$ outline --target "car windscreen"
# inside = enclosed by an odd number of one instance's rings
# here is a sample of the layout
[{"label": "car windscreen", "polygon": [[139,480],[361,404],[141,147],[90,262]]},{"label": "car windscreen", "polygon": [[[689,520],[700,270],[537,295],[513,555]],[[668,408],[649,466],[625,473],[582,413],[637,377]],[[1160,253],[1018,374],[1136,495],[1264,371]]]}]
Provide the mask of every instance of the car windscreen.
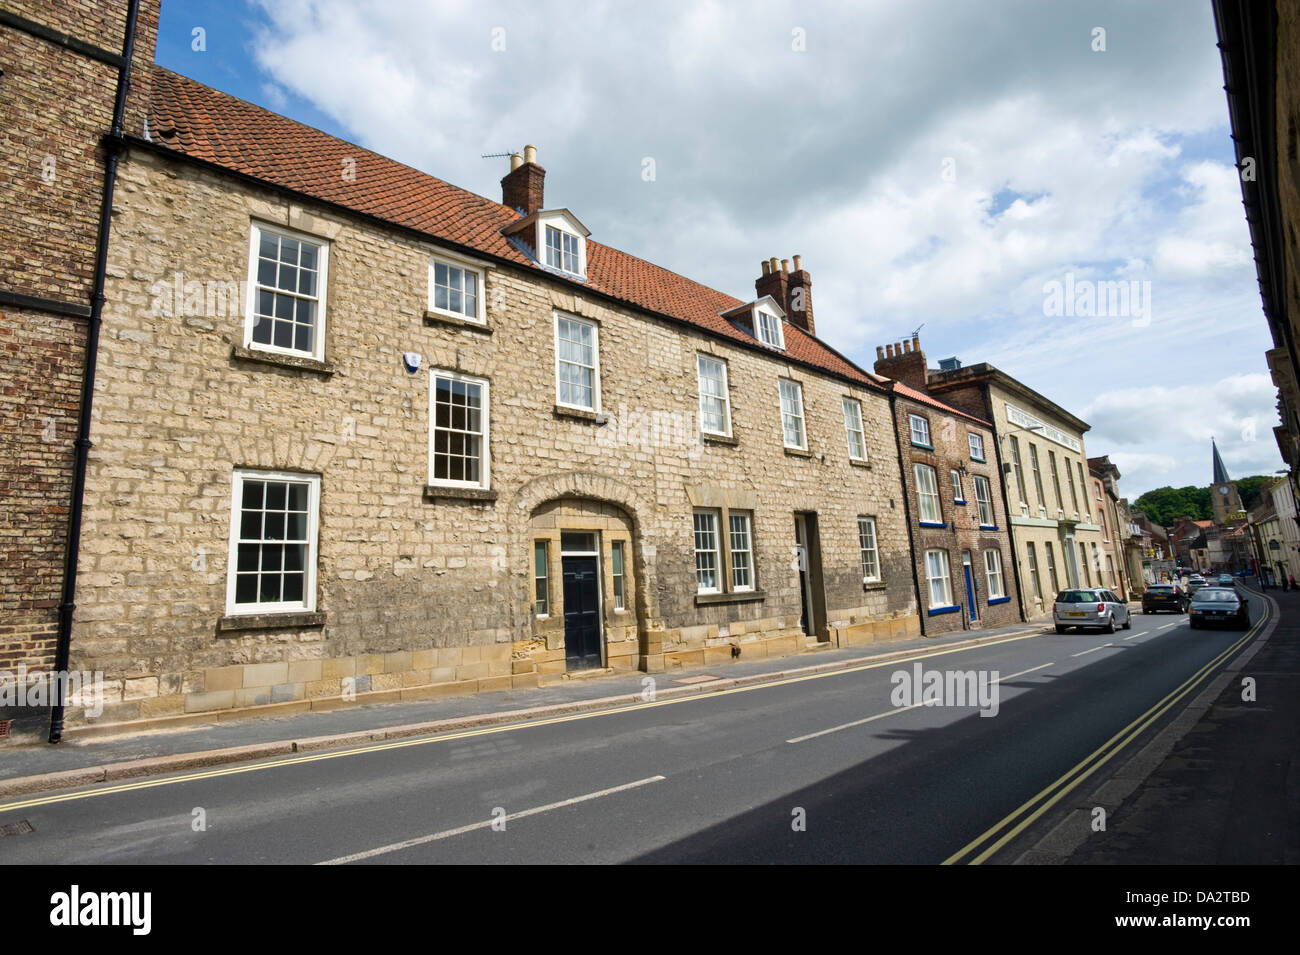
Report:
[{"label": "car windscreen", "polygon": [[1056,598],[1056,601],[1062,603],[1083,603],[1100,602],[1100,598],[1095,593],[1087,591],[1061,591]]},{"label": "car windscreen", "polygon": [[1204,603],[1231,602],[1236,603],[1238,598],[1234,592],[1224,589],[1203,589],[1196,594],[1194,602],[1200,604]]},{"label": "car windscreen", "polygon": [[1171,586],[1153,586],[1148,588],[1148,593],[1159,595],[1170,595],[1174,593],[1174,588]]}]

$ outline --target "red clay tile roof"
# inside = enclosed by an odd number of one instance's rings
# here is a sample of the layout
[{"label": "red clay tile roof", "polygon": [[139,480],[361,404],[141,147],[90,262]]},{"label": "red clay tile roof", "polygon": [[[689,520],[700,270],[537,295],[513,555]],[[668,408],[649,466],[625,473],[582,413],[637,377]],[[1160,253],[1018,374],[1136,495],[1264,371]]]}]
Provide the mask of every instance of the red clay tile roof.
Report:
[{"label": "red clay tile roof", "polygon": [[[500,230],[521,217],[515,210],[442,181],[413,168],[218,91],[161,67],[153,66],[149,133],[156,144],[213,164],[526,267],[544,271],[503,236]],[[678,318],[722,336],[752,345],[757,341],[718,315],[744,302],[611,247],[587,240],[587,283],[576,283],[650,311]],[[859,368],[815,338],[787,322],[785,328],[786,354],[791,358],[859,382],[881,384],[887,381]],[[342,177],[345,158],[355,161],[355,181]]]},{"label": "red clay tile roof", "polygon": [[974,421],[987,427],[992,427],[991,423],[981,418],[955,408],[899,381],[893,381],[893,389],[901,397],[916,401],[930,406]]}]

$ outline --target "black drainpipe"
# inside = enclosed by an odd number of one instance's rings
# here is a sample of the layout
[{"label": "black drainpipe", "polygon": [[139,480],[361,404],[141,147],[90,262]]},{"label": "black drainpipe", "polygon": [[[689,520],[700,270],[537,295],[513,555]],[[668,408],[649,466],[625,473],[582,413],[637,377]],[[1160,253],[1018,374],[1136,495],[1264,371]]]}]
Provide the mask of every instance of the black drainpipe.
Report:
[{"label": "black drainpipe", "polygon": [[91,300],[91,314],[88,325],[77,438],[75,442],[75,461],[56,651],[49,742],[55,744],[61,741],[64,726],[66,680],[59,677],[67,671],[69,662],[84,494],[90,438],[91,416],[97,361],[97,350],[105,298],[104,291],[116,174],[121,150],[124,116],[136,34],[139,0],[130,0],[127,14],[122,61],[119,71],[111,130],[105,141],[105,168]]},{"label": "black drainpipe", "polygon": [[896,402],[896,394],[891,383],[890,396],[890,416],[895,438],[896,450],[900,471],[900,481],[908,539],[909,560],[917,602],[918,618],[922,637],[926,635],[926,617],[918,577],[914,531],[910,515],[909,495],[901,445],[901,426],[897,415]]}]

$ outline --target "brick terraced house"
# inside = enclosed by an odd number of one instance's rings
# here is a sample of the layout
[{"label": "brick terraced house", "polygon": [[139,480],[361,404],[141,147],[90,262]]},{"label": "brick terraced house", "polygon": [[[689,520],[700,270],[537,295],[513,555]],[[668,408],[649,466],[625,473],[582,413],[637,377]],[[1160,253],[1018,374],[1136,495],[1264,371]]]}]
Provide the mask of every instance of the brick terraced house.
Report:
[{"label": "brick terraced house", "polygon": [[928,635],[1006,625],[1020,621],[1018,591],[1009,564],[1013,552],[993,449],[994,433],[989,421],[952,407],[926,393],[927,364],[917,336],[910,340],[877,348],[875,373],[893,379],[896,434],[908,507],[908,515],[924,632]]},{"label": "brick terraced house", "polygon": [[921,631],[888,381],[857,367],[815,336],[809,275],[799,260],[763,262],[752,297],[737,299],[595,241],[574,210],[544,204],[544,173],[532,148],[513,158],[497,203],[152,65],[152,33],[136,37],[145,108],[122,129],[90,436],[70,667],[105,673],[104,723],[282,704],[284,709],[409,698],[521,686],[593,667],[661,672],[687,665],[918,636]]}]

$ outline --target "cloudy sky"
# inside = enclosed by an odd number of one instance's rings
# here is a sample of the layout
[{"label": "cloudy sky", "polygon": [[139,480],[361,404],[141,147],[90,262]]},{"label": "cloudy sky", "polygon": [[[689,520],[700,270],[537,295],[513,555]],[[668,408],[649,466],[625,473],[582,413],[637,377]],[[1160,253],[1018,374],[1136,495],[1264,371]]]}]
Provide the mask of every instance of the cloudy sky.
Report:
[{"label": "cloudy sky", "polygon": [[[1117,462],[1128,497],[1162,485],[1209,484],[1211,434],[1234,477],[1282,468],[1274,440],[1275,394],[1262,353],[1269,347],[1231,149],[1221,66],[1209,2],[1075,3],[614,3],[286,0],[216,3],[164,0],[157,59],[170,68],[498,200],[507,161],[479,157],[537,144],[549,206],[567,206],[604,242],[748,300],[762,259],[800,254],[813,277],[818,336],[870,368],[876,347],[918,329],[928,357],[990,362],[1088,420],[1087,449]],[[1131,293],[1126,308],[1086,308],[1085,289],[1118,281]],[[1053,288],[1074,290],[1071,308],[1053,308]]]}]

